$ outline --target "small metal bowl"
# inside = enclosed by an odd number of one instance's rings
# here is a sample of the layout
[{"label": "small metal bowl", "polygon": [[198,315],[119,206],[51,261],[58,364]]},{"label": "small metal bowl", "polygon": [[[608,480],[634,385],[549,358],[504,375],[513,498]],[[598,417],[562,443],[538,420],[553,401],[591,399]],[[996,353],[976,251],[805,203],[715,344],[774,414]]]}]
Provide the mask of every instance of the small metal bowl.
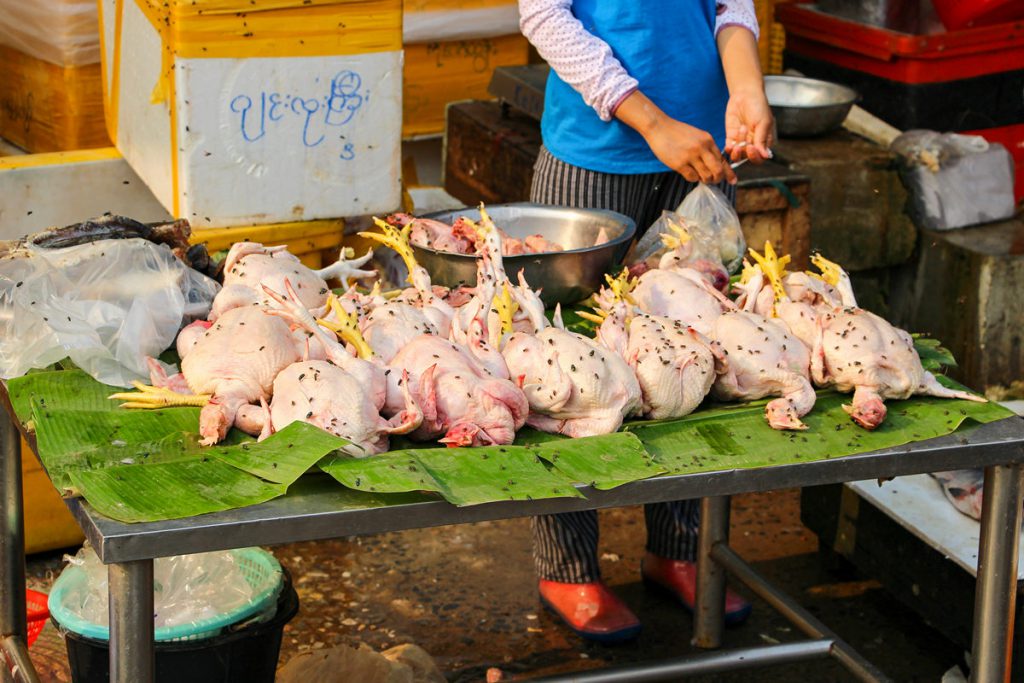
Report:
[{"label": "small metal bowl", "polygon": [[[635,222],[628,217],[611,211],[557,207],[525,203],[486,206],[486,210],[496,225],[516,239],[538,234],[563,246],[566,251],[503,256],[505,270],[514,282],[522,269],[530,286],[541,290],[541,298],[547,305],[576,303],[594,293],[603,283],[603,278],[624,256],[636,232]],[[413,249],[418,262],[429,272],[433,283],[453,288],[463,285],[475,286],[477,256],[445,252],[413,244]],[[474,207],[452,211],[435,212],[424,216],[450,224],[462,215],[478,221],[480,213]],[[610,240],[599,245],[593,245],[603,227]]]},{"label": "small metal bowl", "polygon": [[859,97],[857,92],[845,86],[825,81],[793,76],[766,76],[764,80],[767,98],[776,121],[779,137],[811,137],[824,134],[838,129]]}]

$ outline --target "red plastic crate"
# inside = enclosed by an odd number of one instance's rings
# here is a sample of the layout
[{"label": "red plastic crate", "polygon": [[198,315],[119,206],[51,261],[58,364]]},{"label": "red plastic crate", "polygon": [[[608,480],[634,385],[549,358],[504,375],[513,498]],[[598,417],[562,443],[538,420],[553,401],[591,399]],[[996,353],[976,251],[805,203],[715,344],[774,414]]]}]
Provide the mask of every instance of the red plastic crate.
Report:
[{"label": "red plastic crate", "polygon": [[1024,123],[1016,125],[972,131],[965,133],[982,136],[990,142],[1001,144],[1007,148],[1014,160],[1015,170],[1015,186],[1014,190],[1015,198],[1018,202],[1024,197]]},{"label": "red plastic crate", "polygon": [[950,30],[961,29],[973,25],[977,26],[986,25],[1015,20],[1024,18],[1024,4],[1017,0],[933,0],[934,7],[945,27]]},{"label": "red plastic crate", "polygon": [[776,6],[776,17],[786,30],[786,50],[849,69],[908,84],[944,82],[1024,69],[1024,21],[1013,22],[930,35],[905,34],[836,17],[799,3],[785,3]]},{"label": "red plastic crate", "polygon": [[47,601],[47,595],[31,590],[26,590],[27,618],[27,645],[30,646],[34,643],[40,634],[49,616]]}]

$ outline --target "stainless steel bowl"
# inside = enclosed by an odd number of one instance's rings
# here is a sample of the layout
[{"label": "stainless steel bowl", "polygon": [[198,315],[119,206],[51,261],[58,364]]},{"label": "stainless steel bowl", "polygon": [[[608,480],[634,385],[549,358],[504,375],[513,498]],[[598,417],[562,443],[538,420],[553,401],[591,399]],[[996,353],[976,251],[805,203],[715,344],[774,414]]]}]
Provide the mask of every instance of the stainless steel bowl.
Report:
[{"label": "stainless steel bowl", "polygon": [[859,96],[857,92],[845,86],[825,81],[793,76],[766,76],[764,80],[767,98],[776,121],[779,137],[811,137],[827,133],[839,128]]},{"label": "stainless steel bowl", "polygon": [[[603,275],[623,258],[636,231],[635,221],[626,216],[610,211],[556,207],[524,203],[486,206],[487,211],[496,225],[516,239],[538,234],[563,246],[566,251],[507,256],[503,259],[506,271],[514,281],[521,269],[532,288],[542,288],[541,297],[547,305],[576,303],[594,292],[603,284]],[[429,271],[433,283],[453,288],[462,285],[475,285],[477,256],[444,252],[413,244],[416,259]],[[424,217],[452,224],[460,214],[478,221],[479,213],[475,207],[457,210],[432,213]],[[610,240],[599,245],[593,245],[603,227]]]}]

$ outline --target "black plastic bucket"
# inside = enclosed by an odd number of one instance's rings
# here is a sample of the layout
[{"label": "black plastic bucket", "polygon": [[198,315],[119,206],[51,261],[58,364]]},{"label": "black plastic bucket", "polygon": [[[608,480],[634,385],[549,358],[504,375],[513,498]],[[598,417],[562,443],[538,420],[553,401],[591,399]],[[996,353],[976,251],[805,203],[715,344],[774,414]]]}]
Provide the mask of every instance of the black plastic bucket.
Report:
[{"label": "black plastic bucket", "polygon": [[[274,683],[284,626],[298,613],[299,601],[287,570],[283,568],[283,585],[274,616],[264,623],[252,623],[210,638],[192,641],[160,642],[155,643],[156,683]],[[64,636],[73,683],[107,683],[109,679],[109,642],[85,637],[60,628]]]}]

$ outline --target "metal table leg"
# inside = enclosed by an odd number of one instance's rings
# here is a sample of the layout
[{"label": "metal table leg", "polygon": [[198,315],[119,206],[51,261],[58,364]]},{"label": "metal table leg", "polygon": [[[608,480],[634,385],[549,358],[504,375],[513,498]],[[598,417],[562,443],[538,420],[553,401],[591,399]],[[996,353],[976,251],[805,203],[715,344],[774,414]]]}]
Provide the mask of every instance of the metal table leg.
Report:
[{"label": "metal table leg", "polygon": [[24,533],[22,480],[19,432],[10,417],[5,414],[0,416],[0,668],[10,667],[15,673],[15,680],[37,683],[39,679],[28,657],[27,648],[26,585],[24,553]]},{"label": "metal table leg", "polygon": [[1017,571],[1022,505],[1022,465],[992,466],[985,470],[983,504],[973,631],[971,683],[998,683],[1009,681],[1016,599]]},{"label": "metal table leg", "polygon": [[110,683],[153,683],[155,676],[154,648],[153,563],[151,559],[108,565],[110,629]]},{"label": "metal table leg", "polygon": [[730,496],[702,498],[697,557],[697,573],[694,618],[694,628],[693,645],[703,648],[718,648],[721,644],[724,623],[726,571],[711,557],[711,551],[717,543],[728,543],[730,502]]}]

